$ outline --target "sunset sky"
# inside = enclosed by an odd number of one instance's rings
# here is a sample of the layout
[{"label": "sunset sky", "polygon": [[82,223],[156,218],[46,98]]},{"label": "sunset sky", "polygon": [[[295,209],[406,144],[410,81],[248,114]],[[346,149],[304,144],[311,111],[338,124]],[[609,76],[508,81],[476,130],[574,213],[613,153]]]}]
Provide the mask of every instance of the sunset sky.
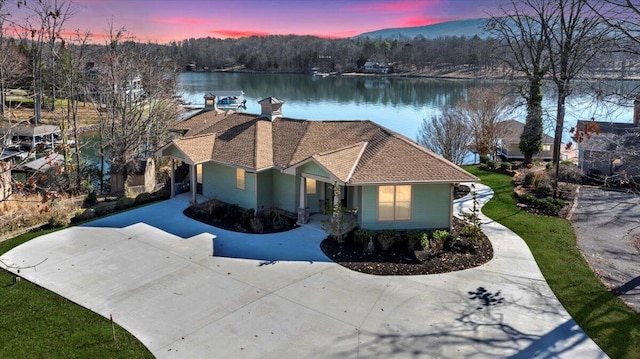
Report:
[{"label": "sunset sky", "polygon": [[[333,38],[349,37],[365,32],[387,28],[419,26],[454,20],[486,17],[486,13],[504,0],[347,0],[203,0],[72,0],[77,13],[68,21],[67,30],[91,31],[97,39],[102,37],[112,19],[116,28],[124,27],[140,41],[147,41],[165,43],[169,41],[203,37],[231,38],[255,35],[284,34],[311,35]],[[14,11],[14,19],[18,21],[27,14],[23,10]]]}]

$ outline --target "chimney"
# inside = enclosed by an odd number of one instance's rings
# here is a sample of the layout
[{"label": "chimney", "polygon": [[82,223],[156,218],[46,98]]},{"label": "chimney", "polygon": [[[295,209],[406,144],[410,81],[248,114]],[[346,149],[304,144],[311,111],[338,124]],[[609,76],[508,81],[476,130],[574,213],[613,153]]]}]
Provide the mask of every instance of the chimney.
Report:
[{"label": "chimney", "polygon": [[274,97],[268,97],[257,102],[261,105],[261,113],[260,117],[265,117],[272,121],[276,118],[283,116],[282,111],[282,106],[285,102]]},{"label": "chimney", "polygon": [[634,103],[633,122],[635,126],[640,126],[640,94],[637,94]]}]

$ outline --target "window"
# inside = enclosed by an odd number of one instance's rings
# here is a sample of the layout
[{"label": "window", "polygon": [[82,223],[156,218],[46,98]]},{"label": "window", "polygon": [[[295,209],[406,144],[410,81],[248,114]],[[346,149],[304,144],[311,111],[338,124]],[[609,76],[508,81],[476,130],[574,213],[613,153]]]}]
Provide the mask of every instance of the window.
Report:
[{"label": "window", "polygon": [[545,144],[547,145],[543,145],[542,148],[543,151],[550,151],[551,149],[551,145]]},{"label": "window", "polygon": [[244,190],[245,188],[245,170],[238,168],[236,170],[236,188]]},{"label": "window", "polygon": [[306,180],[307,194],[311,195],[315,195],[317,192],[317,184],[315,179],[310,178],[306,178]]},{"label": "window", "polygon": [[399,185],[395,186],[391,186],[379,186],[378,201],[378,220],[382,221],[405,220],[411,220],[411,185]]}]

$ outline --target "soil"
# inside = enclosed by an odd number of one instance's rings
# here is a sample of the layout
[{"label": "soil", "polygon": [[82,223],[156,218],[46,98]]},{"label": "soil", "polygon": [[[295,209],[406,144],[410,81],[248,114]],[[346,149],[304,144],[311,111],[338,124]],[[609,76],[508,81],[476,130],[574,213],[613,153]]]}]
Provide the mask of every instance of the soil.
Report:
[{"label": "soil", "polygon": [[[493,249],[489,240],[485,237],[479,244],[474,245],[470,251],[463,253],[448,251],[433,253],[423,250],[417,250],[412,253],[399,253],[392,250],[386,251],[376,250],[371,254],[367,254],[362,245],[357,245],[348,242],[341,245],[329,237],[321,243],[321,248],[325,254],[335,262],[346,268],[363,273],[378,275],[421,275],[451,272],[476,267],[488,262],[493,256]],[[465,222],[454,217],[454,233],[459,233]]]}]

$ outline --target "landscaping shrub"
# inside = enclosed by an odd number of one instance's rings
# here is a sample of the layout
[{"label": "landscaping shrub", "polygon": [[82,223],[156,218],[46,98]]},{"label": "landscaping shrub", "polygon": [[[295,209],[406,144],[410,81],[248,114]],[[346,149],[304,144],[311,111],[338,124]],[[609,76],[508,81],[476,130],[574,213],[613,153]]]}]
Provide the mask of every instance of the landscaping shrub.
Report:
[{"label": "landscaping shrub", "polygon": [[423,249],[426,250],[430,249],[430,242],[427,233],[422,233],[420,239],[420,243]]},{"label": "landscaping shrub", "polygon": [[171,191],[164,188],[163,188],[152,194],[154,197],[161,200],[170,199],[171,197]]},{"label": "landscaping shrub", "polygon": [[480,155],[479,158],[480,163],[483,164],[487,163],[490,159],[491,158],[487,155]]},{"label": "landscaping shrub", "polygon": [[94,206],[97,202],[97,193],[94,191],[90,191],[85,198],[83,202],[83,207],[85,207],[85,208]]},{"label": "landscaping shrub", "polygon": [[87,209],[79,211],[70,219],[71,223],[75,224],[89,220],[94,218],[95,217],[95,213],[94,209]]},{"label": "landscaping shrub", "polygon": [[561,163],[559,170],[558,177],[559,181],[574,183],[582,183],[584,176],[583,171],[576,165],[570,162],[570,164]]},{"label": "landscaping shrub", "polygon": [[249,220],[249,225],[253,233],[257,233],[258,234],[263,233],[264,229],[264,225],[263,220],[259,217],[254,217]]},{"label": "landscaping shrub", "polygon": [[563,200],[559,199],[543,198],[539,198],[533,195],[529,194],[524,194],[518,197],[518,201],[536,210],[540,214],[551,216],[557,216],[560,211],[567,203]]},{"label": "landscaping shrub", "polygon": [[67,226],[70,222],[69,217],[64,212],[60,211],[54,211],[48,221],[48,226],[51,228],[57,228]]},{"label": "landscaping shrub", "polygon": [[117,199],[115,207],[116,210],[120,210],[129,208],[133,206],[135,201],[134,199],[127,197],[122,197]]},{"label": "landscaping shrub", "polygon": [[503,162],[500,164],[500,168],[503,170],[507,171],[511,171],[513,167],[513,164],[509,162]]},{"label": "landscaping shrub", "polygon": [[95,206],[94,209],[95,216],[99,217],[102,216],[113,213],[115,210],[116,206],[116,202],[102,202]]},{"label": "landscaping shrub", "polygon": [[379,247],[383,251],[388,251],[395,243],[399,237],[398,233],[392,230],[384,230],[386,231],[379,232],[376,237],[376,241]]},{"label": "landscaping shrub", "polygon": [[486,161],[486,166],[490,169],[496,169],[497,167],[497,162],[493,160],[490,160]]},{"label": "landscaping shrub", "polygon": [[357,244],[364,244],[368,243],[370,239],[374,239],[376,236],[375,232],[371,230],[365,229],[358,229],[354,231],[353,236],[353,242]]},{"label": "landscaping shrub", "polygon": [[144,192],[139,194],[135,197],[134,204],[136,205],[140,205],[148,203],[154,200],[154,196],[150,193],[146,192]]},{"label": "landscaping shrub", "polygon": [[406,250],[410,253],[412,253],[418,246],[418,244],[421,244],[421,239],[424,233],[421,231],[414,230],[410,231],[407,231],[402,234],[402,240],[405,244]]},{"label": "landscaping shrub", "polygon": [[553,190],[553,188],[551,184],[546,182],[539,182],[536,186],[535,191],[535,195],[540,198],[543,198],[548,197],[552,194]]},{"label": "landscaping shrub", "polygon": [[479,227],[470,223],[465,225],[462,229],[460,233],[461,236],[468,238],[470,242],[474,243],[478,243],[482,241],[484,237]]}]

